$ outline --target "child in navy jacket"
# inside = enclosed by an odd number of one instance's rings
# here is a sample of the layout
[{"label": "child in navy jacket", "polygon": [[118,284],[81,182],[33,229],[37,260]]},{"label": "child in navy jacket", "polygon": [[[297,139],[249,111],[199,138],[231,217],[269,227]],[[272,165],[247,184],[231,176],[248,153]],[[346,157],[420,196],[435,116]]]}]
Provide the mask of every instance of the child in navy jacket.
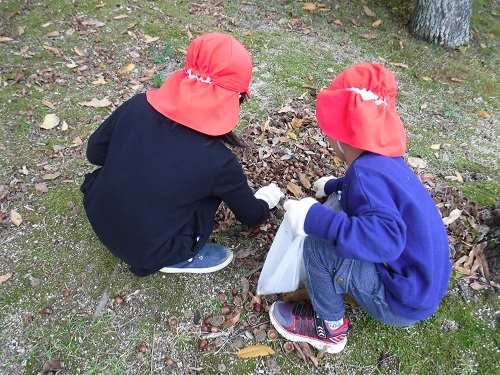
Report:
[{"label": "child in navy jacket", "polygon": [[307,286],[311,300],[311,304],[276,302],[270,309],[271,322],[283,336],[292,341],[306,341],[318,348],[327,347],[327,351],[333,353],[340,352],[346,345],[346,334],[349,324],[344,315],[343,294],[348,294],[374,318],[389,325],[400,326],[410,325],[429,317],[434,313],[447,290],[451,267],[447,234],[441,217],[428,191],[402,158],[406,148],[405,130],[395,109],[396,82],[391,72],[379,65],[368,63],[351,67],[335,78],[329,88],[318,95],[316,113],[317,120],[339,158],[346,162],[349,168],[343,178],[323,177],[314,183],[317,198],[339,193],[342,211],[330,210],[312,198],[285,202],[285,217],[296,232],[307,235],[304,245],[304,258],[307,277]]},{"label": "child in navy jacket", "polygon": [[101,167],[86,176],[81,188],[84,195],[83,201],[88,219],[100,241],[115,255],[128,264],[135,275],[144,276],[160,271],[170,273],[182,272],[203,273],[219,270],[231,262],[233,253],[225,247],[207,242],[212,232],[218,207],[223,200],[241,223],[251,226],[260,224],[267,219],[269,210],[278,203],[283,194],[274,183],[260,189],[253,195],[244,172],[235,155],[226,145],[237,146],[243,145],[232,132],[238,121],[240,104],[249,95],[248,90],[252,72],[252,61],[246,49],[234,38],[226,34],[212,33],[195,38],[188,48],[185,68],[173,73],[159,89],[132,97],[111,114],[88,139],[87,157],[90,162]]}]

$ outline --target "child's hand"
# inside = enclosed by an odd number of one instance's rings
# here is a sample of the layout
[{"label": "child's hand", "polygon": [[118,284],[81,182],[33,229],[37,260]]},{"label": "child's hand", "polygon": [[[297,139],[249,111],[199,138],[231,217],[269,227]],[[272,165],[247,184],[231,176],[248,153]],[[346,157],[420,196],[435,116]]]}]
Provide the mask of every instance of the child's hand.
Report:
[{"label": "child's hand", "polygon": [[284,196],[284,193],[278,188],[276,184],[272,183],[267,186],[260,188],[255,194],[256,199],[261,199],[267,202],[270,209],[274,208],[278,203],[280,199]]},{"label": "child's hand", "polygon": [[313,198],[309,197],[299,200],[301,201],[291,200],[287,200],[283,206],[285,210],[285,220],[288,220],[289,224],[293,231],[299,235],[306,235],[304,229],[304,225],[305,219],[309,210],[311,206],[318,202]]},{"label": "child's hand", "polygon": [[318,199],[326,196],[324,189],[327,182],[332,179],[336,179],[335,177],[331,176],[324,176],[326,177],[322,177],[316,181],[313,185],[313,189],[316,193],[315,195]]}]

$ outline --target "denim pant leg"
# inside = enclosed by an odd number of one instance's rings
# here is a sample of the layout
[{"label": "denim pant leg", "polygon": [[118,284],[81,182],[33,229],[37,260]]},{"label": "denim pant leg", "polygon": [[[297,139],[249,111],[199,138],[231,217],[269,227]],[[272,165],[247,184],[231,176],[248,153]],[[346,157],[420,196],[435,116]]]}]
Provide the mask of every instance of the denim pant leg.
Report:
[{"label": "denim pant leg", "polygon": [[377,271],[374,263],[364,261],[341,258],[336,255],[333,246],[327,241],[314,236],[308,236],[304,243],[304,258],[306,270],[308,291],[314,308],[320,318],[327,320],[338,320],[344,316],[344,306],[343,293],[348,294],[372,317],[386,324],[396,326],[405,326],[413,324],[418,321],[405,318],[393,313],[386,301],[385,294],[385,289]]}]

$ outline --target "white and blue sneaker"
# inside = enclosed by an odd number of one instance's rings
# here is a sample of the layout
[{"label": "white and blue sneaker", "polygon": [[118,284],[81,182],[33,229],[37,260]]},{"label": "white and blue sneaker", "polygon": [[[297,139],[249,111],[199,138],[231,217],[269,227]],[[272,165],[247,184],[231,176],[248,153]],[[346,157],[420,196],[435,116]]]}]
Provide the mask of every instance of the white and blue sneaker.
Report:
[{"label": "white and blue sneaker", "polygon": [[171,266],[164,267],[158,271],[165,273],[208,273],[217,271],[225,267],[230,264],[233,258],[233,253],[227,248],[221,245],[211,243],[207,243],[203,247],[195,257]]}]

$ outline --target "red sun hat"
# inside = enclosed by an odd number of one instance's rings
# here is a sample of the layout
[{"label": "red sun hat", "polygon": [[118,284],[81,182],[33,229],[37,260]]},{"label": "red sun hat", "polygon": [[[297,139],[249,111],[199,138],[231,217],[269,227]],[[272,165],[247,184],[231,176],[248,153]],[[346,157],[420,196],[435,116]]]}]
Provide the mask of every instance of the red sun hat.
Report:
[{"label": "red sun hat", "polygon": [[188,47],[186,62],[183,70],[175,71],[163,84],[158,90],[148,91],[146,95],[148,103],[159,112],[173,121],[205,134],[215,136],[222,135],[230,132],[237,125],[240,111],[239,94],[245,92],[249,98],[249,85],[252,73],[252,63],[250,55],[243,45],[230,35],[219,33],[209,33],[195,38]]},{"label": "red sun hat", "polygon": [[335,78],[327,90],[321,91],[318,95],[316,106],[316,117],[319,125],[326,135],[333,139],[344,143],[356,148],[379,154],[393,157],[402,156],[406,150],[406,136],[403,124],[395,109],[397,84],[393,74],[386,68],[374,63],[365,63],[350,67]]}]

